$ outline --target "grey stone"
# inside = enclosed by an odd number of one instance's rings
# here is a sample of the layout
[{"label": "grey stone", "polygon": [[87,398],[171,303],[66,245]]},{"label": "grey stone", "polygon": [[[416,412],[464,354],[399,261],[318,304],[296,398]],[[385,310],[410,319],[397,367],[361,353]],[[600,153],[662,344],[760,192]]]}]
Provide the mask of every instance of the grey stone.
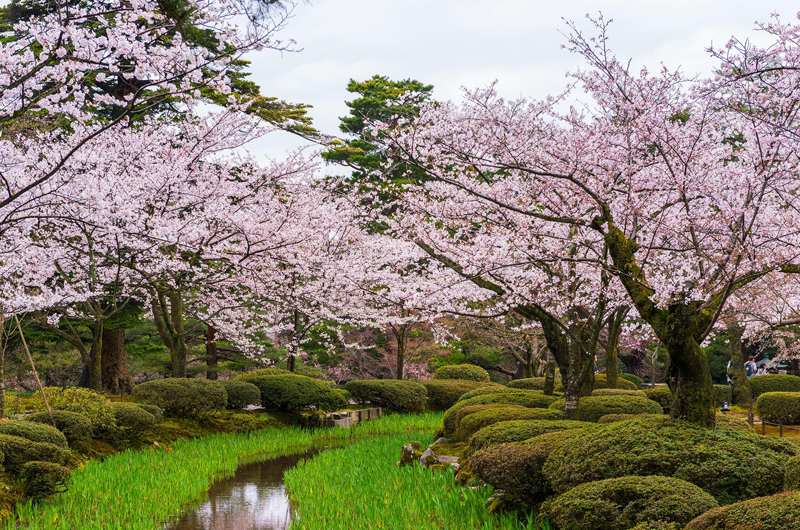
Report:
[{"label": "grey stone", "polygon": [[420,464],[425,467],[435,464],[439,461],[438,460],[432,449],[429,446],[423,453],[420,457]]},{"label": "grey stone", "polygon": [[439,438],[430,445],[433,446],[443,443],[446,443],[450,441],[448,438],[444,437],[441,437]]}]

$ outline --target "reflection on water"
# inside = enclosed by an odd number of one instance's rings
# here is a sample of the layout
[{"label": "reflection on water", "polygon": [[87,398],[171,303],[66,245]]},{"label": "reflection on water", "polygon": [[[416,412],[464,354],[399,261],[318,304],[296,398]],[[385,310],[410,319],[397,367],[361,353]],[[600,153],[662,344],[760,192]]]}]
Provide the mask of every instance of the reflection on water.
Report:
[{"label": "reflection on water", "polygon": [[285,492],[283,475],[284,471],[295,466],[299,461],[314,455],[313,451],[308,453],[277,458],[245,465],[238,468],[232,477],[215,483],[208,491],[208,500],[193,510],[171,528],[174,530],[285,530],[291,521],[291,509]]}]

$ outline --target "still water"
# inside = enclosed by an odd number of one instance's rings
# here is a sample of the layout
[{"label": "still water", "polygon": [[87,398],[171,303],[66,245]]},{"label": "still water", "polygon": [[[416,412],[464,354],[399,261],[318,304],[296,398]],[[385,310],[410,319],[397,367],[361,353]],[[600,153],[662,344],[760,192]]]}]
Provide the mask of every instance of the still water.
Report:
[{"label": "still water", "polygon": [[208,491],[208,499],[191,511],[170,528],[173,530],[285,530],[291,522],[291,507],[285,492],[283,473],[304,459],[312,456],[319,451],[311,451],[303,454],[286,456],[240,466],[232,477],[216,482]]}]

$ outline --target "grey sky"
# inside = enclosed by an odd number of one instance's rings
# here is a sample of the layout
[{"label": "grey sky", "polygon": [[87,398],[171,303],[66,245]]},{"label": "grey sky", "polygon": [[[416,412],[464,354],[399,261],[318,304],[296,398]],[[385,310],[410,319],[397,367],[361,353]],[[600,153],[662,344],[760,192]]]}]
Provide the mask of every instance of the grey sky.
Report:
[{"label": "grey sky", "polygon": [[[364,80],[377,73],[397,79],[412,78],[434,85],[435,99],[460,99],[461,87],[482,87],[497,79],[499,93],[512,99],[521,96],[540,98],[565,87],[565,73],[579,65],[579,60],[561,47],[565,43],[563,18],[575,20],[588,35],[593,30],[584,15],[602,13],[612,20],[610,47],[620,58],[632,58],[635,64],[657,68],[660,62],[690,74],[709,72],[713,65],[704,50],[712,42],[722,46],[732,35],[759,40],[753,22],[767,20],[774,11],[787,21],[794,20],[800,4],[785,0],[564,0],[560,1],[520,0],[315,0],[298,5],[281,38],[294,38],[303,52],[280,55],[268,50],[252,56],[254,77],[266,94],[313,105],[310,113],[319,129],[330,134],[337,134],[338,117],[348,113],[344,101],[351,98],[345,87],[349,79]],[[253,153],[279,157],[286,151],[303,144],[287,135],[271,135],[250,148]]]}]

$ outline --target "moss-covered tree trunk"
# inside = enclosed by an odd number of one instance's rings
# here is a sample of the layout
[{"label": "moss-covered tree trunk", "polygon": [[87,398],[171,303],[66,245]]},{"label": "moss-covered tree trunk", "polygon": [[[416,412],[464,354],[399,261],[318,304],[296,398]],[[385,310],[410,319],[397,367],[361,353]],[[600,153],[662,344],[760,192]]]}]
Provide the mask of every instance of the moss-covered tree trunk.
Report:
[{"label": "moss-covered tree trunk", "polygon": [[666,344],[669,356],[671,372],[675,374],[675,395],[670,412],[670,416],[675,419],[684,419],[692,423],[709,427],[715,426],[715,409],[713,385],[710,369],[705,353],[694,338],[689,334],[680,335],[676,326],[676,332],[672,340]]},{"label": "moss-covered tree trunk", "polygon": [[546,357],[545,377],[544,392],[545,395],[553,395],[555,387],[555,372],[556,366],[551,353],[548,349],[545,353]]},{"label": "moss-covered tree trunk", "polygon": [[742,339],[744,329],[736,323],[730,323],[728,326],[729,344],[729,356],[730,366],[727,371],[728,376],[731,381],[733,403],[749,406],[751,402],[752,396],[745,366],[746,354],[746,346]]},{"label": "moss-covered tree trunk", "polygon": [[218,355],[216,341],[216,329],[210,325],[207,327],[206,338],[207,371],[207,379],[212,380],[218,380],[218,375],[217,367],[218,359]]},{"label": "moss-covered tree trunk", "polygon": [[96,391],[101,392],[103,388],[102,383],[102,367],[103,327],[102,323],[96,323],[93,328],[92,337],[92,344],[89,353],[89,363],[85,366],[88,373],[88,388]]},{"label": "moss-covered tree trunk", "polygon": [[169,292],[170,312],[170,320],[173,331],[173,346],[170,351],[171,355],[171,376],[175,378],[185,378],[187,374],[186,370],[188,359],[188,354],[186,342],[183,303],[182,293],[178,289],[174,289]]},{"label": "moss-covered tree trunk", "polygon": [[124,341],[125,331],[122,327],[115,329],[104,329],[102,339],[101,362],[103,389],[107,392],[114,394],[118,394],[122,392],[130,393],[133,387],[133,382],[128,369],[128,360]]},{"label": "moss-covered tree trunk", "polygon": [[619,308],[613,315],[608,324],[608,334],[606,346],[606,367],[607,387],[613,389],[618,388],[619,369],[618,368],[618,345],[624,319],[628,312],[628,308]]}]

